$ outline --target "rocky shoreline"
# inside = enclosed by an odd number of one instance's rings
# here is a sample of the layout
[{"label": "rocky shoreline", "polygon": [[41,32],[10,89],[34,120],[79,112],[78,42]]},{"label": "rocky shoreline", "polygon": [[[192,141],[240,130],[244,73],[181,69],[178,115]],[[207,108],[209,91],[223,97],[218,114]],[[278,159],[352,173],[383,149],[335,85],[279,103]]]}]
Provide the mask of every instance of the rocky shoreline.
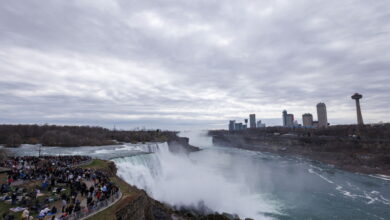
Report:
[{"label": "rocky shoreline", "polygon": [[232,135],[226,134],[216,134],[212,134],[213,143],[221,146],[232,147],[255,151],[272,153],[284,156],[291,156],[300,157],[335,166],[337,168],[348,171],[366,174],[373,174],[390,176],[390,156],[387,151],[387,143],[372,142],[368,142],[356,140],[338,140],[307,138],[300,138],[288,136],[264,137],[261,138],[244,136],[239,134]]}]

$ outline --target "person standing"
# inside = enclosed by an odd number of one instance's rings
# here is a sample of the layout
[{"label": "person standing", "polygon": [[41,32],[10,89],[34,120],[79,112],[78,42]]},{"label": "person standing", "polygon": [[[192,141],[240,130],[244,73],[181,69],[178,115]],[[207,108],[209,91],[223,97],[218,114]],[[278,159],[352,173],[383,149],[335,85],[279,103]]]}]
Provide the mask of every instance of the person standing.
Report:
[{"label": "person standing", "polygon": [[29,220],[30,214],[28,209],[25,209],[22,213],[22,219],[25,220]]},{"label": "person standing", "polygon": [[67,205],[66,196],[62,198],[62,212],[66,212],[65,211]]}]

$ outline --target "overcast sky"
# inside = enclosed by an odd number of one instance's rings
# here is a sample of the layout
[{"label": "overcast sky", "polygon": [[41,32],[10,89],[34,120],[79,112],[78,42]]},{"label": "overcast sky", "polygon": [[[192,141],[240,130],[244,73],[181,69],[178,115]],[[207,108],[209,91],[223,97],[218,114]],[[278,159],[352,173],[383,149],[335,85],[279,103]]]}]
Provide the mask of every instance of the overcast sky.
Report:
[{"label": "overcast sky", "polygon": [[355,91],[363,94],[362,105],[364,122],[390,121],[390,4],[388,0],[292,0],[228,0],[222,1],[144,0],[140,1],[122,0],[3,0],[0,5],[0,123],[44,123],[101,125],[106,127],[129,128],[141,127],[178,129],[189,128],[211,128],[226,127],[229,119],[243,120],[250,113],[254,113],[269,125],[282,124],[281,111],[286,109],[300,119],[303,113],[310,112],[317,118],[315,106],[318,102],[326,102],[330,124],[355,123],[356,117],[354,102],[350,97]]}]

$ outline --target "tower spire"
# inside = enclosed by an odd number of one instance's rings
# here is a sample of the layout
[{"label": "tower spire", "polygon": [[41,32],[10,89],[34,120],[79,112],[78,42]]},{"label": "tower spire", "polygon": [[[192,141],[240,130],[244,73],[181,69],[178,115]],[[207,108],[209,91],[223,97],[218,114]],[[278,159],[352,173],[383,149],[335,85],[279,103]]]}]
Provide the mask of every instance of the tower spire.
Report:
[{"label": "tower spire", "polygon": [[360,102],[359,100],[364,96],[360,95],[362,94],[356,93],[350,97],[355,100],[356,104],[357,117],[357,121],[358,125],[363,125],[363,120],[360,106]]}]

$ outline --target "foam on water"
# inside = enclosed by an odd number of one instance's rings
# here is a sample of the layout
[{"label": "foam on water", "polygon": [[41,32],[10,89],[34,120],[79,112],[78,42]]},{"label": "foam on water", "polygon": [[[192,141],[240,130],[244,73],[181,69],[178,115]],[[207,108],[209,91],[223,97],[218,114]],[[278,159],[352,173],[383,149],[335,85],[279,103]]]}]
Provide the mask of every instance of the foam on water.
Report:
[{"label": "foam on water", "polygon": [[369,175],[372,177],[380,179],[387,181],[390,181],[390,176],[378,174],[376,175]]},{"label": "foam on water", "polygon": [[321,174],[324,170],[320,168],[310,165],[308,166],[312,167],[308,169],[308,172],[315,175],[319,177],[327,182],[336,186],[335,190],[342,194],[344,196],[353,199],[359,199],[364,200],[366,204],[381,203],[385,205],[390,205],[389,200],[385,198],[384,197],[380,192],[375,190],[369,191],[368,192],[355,185],[348,181],[345,182],[345,184],[340,183],[336,183],[333,181],[328,177],[326,177],[322,174]]},{"label": "foam on water", "polygon": [[334,184],[334,182],[322,175],[316,172],[311,168],[307,170],[309,171],[307,172],[314,174],[318,176],[327,182],[331,184]]}]

